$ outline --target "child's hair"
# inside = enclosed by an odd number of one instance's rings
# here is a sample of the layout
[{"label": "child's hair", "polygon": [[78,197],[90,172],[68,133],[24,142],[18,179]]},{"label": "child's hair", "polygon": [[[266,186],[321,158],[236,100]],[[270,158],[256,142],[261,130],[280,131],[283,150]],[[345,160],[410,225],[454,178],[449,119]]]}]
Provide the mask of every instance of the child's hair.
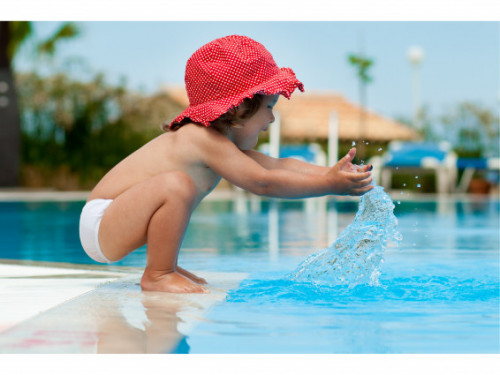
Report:
[{"label": "child's hair", "polygon": [[[264,96],[260,94],[256,94],[251,98],[246,98],[240,106],[231,108],[230,110],[211,122],[210,121],[210,126],[221,133],[226,134],[231,127],[238,126],[237,122],[241,120],[250,118],[258,111],[263,101]],[[184,125],[189,123],[193,123],[204,126],[203,125],[193,121],[188,116],[181,121],[175,124],[169,129],[170,122],[168,121],[162,124],[161,128],[165,131],[175,131]],[[243,113],[238,114],[237,108],[241,106]]]}]

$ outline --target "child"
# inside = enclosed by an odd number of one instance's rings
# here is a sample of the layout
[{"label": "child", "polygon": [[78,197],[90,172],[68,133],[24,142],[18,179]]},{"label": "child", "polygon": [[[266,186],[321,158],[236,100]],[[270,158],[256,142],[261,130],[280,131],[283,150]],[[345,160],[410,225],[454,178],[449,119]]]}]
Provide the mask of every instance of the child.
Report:
[{"label": "child", "polygon": [[290,68],[278,68],[269,52],[259,43],[247,37],[233,35],[212,41],[195,52],[187,62],[185,80],[190,106],[163,129],[167,132],[154,139],[127,157],[108,172],[92,191],[80,218],[80,236],[83,248],[92,259],[106,264],[117,261],[147,243],[147,264],[141,280],[142,290],[181,293],[207,293],[206,281],[179,267],[177,261],[179,251],[192,211],[223,177],[235,185],[256,194],[272,197],[298,198],[337,194],[361,195],[372,189],[369,165],[361,167],[351,163],[356,152],[354,148],[333,167],[322,167],[291,159],[275,159],[253,150],[260,132],[265,131],[274,120],[273,109],[280,94],[288,98],[297,87],[303,92],[303,86]]}]

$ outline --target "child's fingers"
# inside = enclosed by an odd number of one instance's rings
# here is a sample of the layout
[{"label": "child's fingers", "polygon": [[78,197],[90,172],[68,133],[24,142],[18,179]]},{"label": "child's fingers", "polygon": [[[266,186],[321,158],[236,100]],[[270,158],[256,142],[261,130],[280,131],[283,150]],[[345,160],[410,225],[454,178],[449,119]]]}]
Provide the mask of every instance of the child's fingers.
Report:
[{"label": "child's fingers", "polygon": [[373,166],[372,164],[368,164],[366,165],[360,166],[359,171],[367,172],[373,170]]},{"label": "child's fingers", "polygon": [[350,169],[358,173],[373,171],[373,164],[363,165],[352,164],[350,167],[352,168]]},{"label": "child's fingers", "polygon": [[356,149],[357,148],[353,147],[349,150],[348,154],[350,158],[350,160],[353,160],[356,154]]},{"label": "child's fingers", "polygon": [[363,180],[355,182],[354,184],[355,188],[361,188],[366,186],[372,182],[374,180],[370,177]]},{"label": "child's fingers", "polygon": [[363,195],[374,188],[372,185],[370,185],[360,188],[353,189],[350,194],[350,195],[355,196],[359,196]]},{"label": "child's fingers", "polygon": [[346,164],[354,159],[356,152],[356,148],[351,148],[347,154],[337,163],[340,168],[341,166],[341,168]]},{"label": "child's fingers", "polygon": [[371,177],[371,172],[361,172],[363,173],[355,172],[345,172],[348,173],[351,180],[351,181],[355,181],[355,182],[363,180],[368,178]]}]

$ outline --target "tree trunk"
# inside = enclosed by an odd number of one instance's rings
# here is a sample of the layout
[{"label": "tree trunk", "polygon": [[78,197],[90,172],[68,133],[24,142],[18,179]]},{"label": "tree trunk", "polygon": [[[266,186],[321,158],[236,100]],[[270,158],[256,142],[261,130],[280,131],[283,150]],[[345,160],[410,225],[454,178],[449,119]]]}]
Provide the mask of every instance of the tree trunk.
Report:
[{"label": "tree trunk", "polygon": [[7,187],[18,186],[19,180],[20,156],[20,121],[13,75],[10,63],[10,59],[7,53],[7,48],[10,39],[9,32],[9,25],[7,21],[0,21],[0,187]]}]

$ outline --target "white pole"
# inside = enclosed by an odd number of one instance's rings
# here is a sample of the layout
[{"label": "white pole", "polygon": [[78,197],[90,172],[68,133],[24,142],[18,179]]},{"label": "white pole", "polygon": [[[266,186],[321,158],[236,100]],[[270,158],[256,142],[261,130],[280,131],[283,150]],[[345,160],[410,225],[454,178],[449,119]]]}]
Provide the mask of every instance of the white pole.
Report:
[{"label": "white pole", "polygon": [[279,254],[279,217],[278,202],[276,199],[272,198],[270,202],[268,217],[268,225],[269,247],[269,259],[274,262],[278,260]]},{"label": "white pole", "polygon": [[[268,217],[269,243],[269,253],[271,261],[277,261],[279,254],[279,220],[278,203],[276,199],[272,198],[270,200],[270,205]],[[270,126],[269,145],[269,155],[275,158],[279,158],[280,152],[280,131],[281,125],[279,112],[275,112],[275,122]]]},{"label": "white pole", "polygon": [[337,239],[338,233],[338,212],[336,207],[335,205],[329,209],[328,212],[328,227],[327,240],[328,246],[331,246],[336,239]]},{"label": "white pole", "polygon": [[[338,159],[338,151],[339,147],[338,142],[338,127],[339,129],[338,120],[338,115],[336,111],[332,111],[330,115],[329,121],[328,144],[328,166],[330,167],[336,164]],[[326,203],[323,209],[328,210],[327,214],[327,241],[329,245],[337,238],[338,219],[336,207],[334,207],[329,210]]]},{"label": "white pole", "polygon": [[332,111],[330,115],[329,121],[328,144],[328,166],[332,166],[337,163],[338,157],[338,115],[336,111]]},{"label": "white pole", "polygon": [[408,59],[412,65],[413,69],[413,124],[416,129],[421,130],[422,125],[421,122],[421,103],[420,80],[420,66],[424,58],[424,52],[422,48],[418,46],[413,46],[409,48],[407,55]]},{"label": "white pole", "polygon": [[275,120],[273,124],[271,125],[270,130],[269,141],[270,145],[269,148],[269,152],[270,156],[275,158],[279,158],[280,150],[280,137],[281,127],[280,116],[279,112],[275,112]]},{"label": "white pole", "polygon": [[419,64],[414,64],[413,69],[413,87],[414,91],[413,95],[414,99],[413,119],[414,125],[416,129],[421,130],[420,111],[421,106],[420,101],[420,73]]}]

